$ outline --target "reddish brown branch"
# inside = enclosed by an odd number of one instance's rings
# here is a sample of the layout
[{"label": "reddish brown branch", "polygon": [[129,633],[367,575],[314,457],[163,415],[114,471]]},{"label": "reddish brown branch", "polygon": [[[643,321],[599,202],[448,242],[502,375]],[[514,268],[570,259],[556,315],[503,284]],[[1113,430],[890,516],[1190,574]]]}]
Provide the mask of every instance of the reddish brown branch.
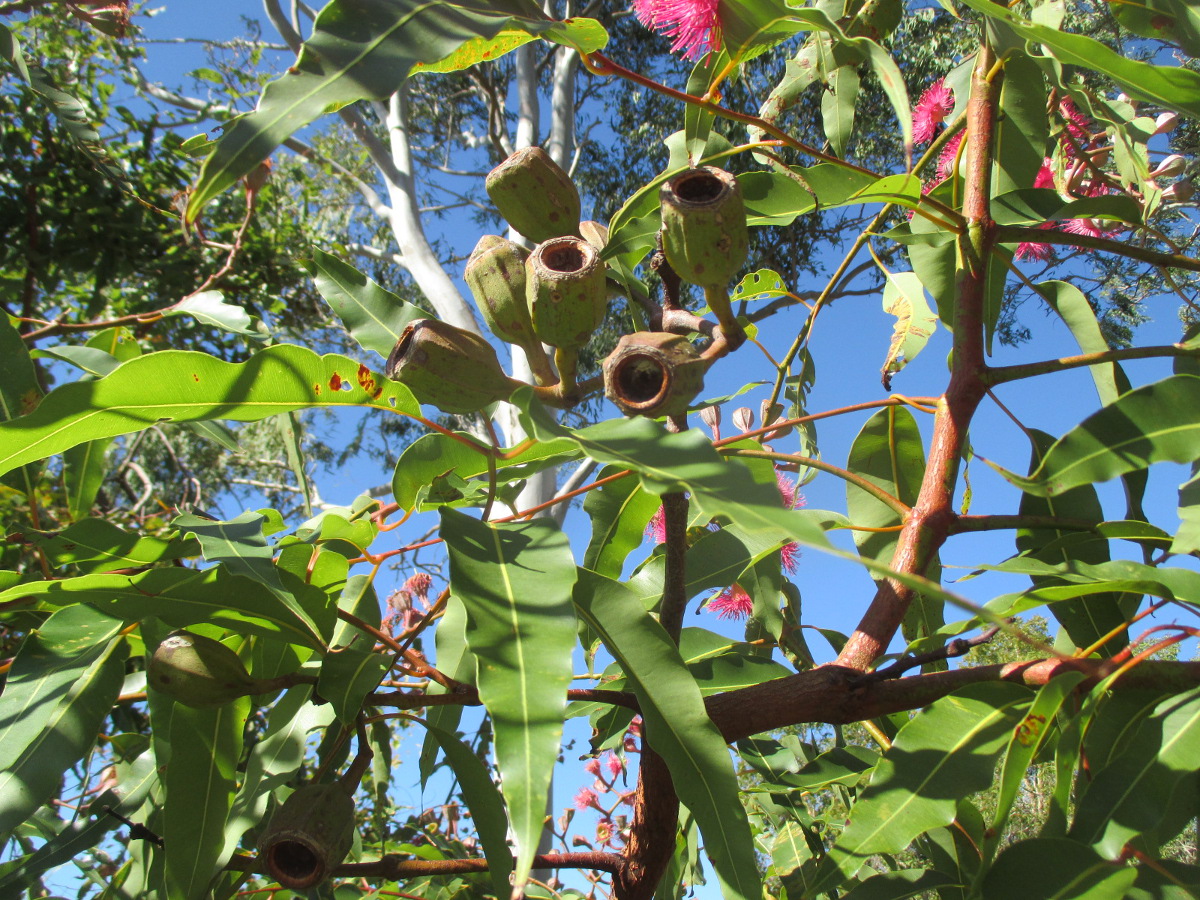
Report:
[{"label": "reddish brown branch", "polygon": [[[958,273],[953,329],[954,337],[953,366],[947,391],[938,404],[929,456],[918,497],[901,531],[890,567],[899,572],[923,575],[957,519],[952,505],[961,456],[971,419],[984,393],[984,307],[988,267],[995,238],[995,225],[988,211],[995,125],[1001,81],[1000,71],[992,72],[996,56],[985,44],[981,44],[972,78],[967,114],[966,184],[963,209],[968,228],[958,237],[961,268]],[[880,583],[876,595],[836,661],[840,665],[864,671],[887,649],[917,592],[889,578]]]},{"label": "reddish brown branch", "polygon": [[[483,858],[432,860],[415,859],[390,854],[380,859],[367,862],[342,864],[333,871],[332,876],[397,880],[431,875],[476,873],[489,871],[487,860]],[[622,857],[614,853],[594,852],[569,852],[538,855],[534,857],[534,868],[547,869],[589,869],[603,871],[618,876],[624,865]],[[259,858],[236,855],[224,866],[226,870],[265,875],[266,867]]]}]

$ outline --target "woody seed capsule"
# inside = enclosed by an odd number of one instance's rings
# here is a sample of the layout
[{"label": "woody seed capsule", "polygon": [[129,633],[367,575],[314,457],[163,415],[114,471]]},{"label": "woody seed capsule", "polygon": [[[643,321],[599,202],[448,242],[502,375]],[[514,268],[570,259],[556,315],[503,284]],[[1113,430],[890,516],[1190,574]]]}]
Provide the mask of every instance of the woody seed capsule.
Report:
[{"label": "woody seed capsule", "polygon": [[258,842],[270,876],[286,888],[293,891],[307,890],[325,881],[345,858],[353,842],[355,808],[353,800],[339,783],[308,784],[294,791],[276,812]]},{"label": "woody seed capsule", "polygon": [[667,181],[660,190],[664,252],[670,265],[683,280],[701,286],[724,286],[736,273],[748,256],[748,234],[740,186],[732,175],[717,168],[705,166],[684,172]]},{"label": "woody seed capsule", "polygon": [[497,336],[509,343],[524,347],[536,342],[526,292],[526,263],[529,253],[517,244],[499,236],[485,235],[478,242],[465,267],[464,278],[490,331]]},{"label": "woody seed capsule", "polygon": [[387,377],[407,385],[419,402],[432,404],[449,413],[472,413],[509,396],[517,385],[503,371],[494,349],[480,336],[435,319],[418,319],[407,325],[387,360],[385,371]]},{"label": "woody seed capsule", "polygon": [[651,417],[682,414],[702,388],[707,364],[686,337],[660,332],[639,332],[622,337],[614,350],[604,361],[603,368],[606,395],[627,415],[641,415]]},{"label": "woody seed capsule", "polygon": [[607,306],[607,290],[604,265],[594,247],[586,241],[572,237],[559,237],[544,242],[534,249],[527,262],[527,294],[531,310],[534,330],[539,341],[564,350],[581,348],[603,320]]},{"label": "woody seed capsule", "polygon": [[564,234],[578,234],[581,206],[579,195],[568,174],[539,147],[530,147],[515,152],[488,174],[485,183],[486,191],[499,212],[509,224],[528,239],[538,243]]}]

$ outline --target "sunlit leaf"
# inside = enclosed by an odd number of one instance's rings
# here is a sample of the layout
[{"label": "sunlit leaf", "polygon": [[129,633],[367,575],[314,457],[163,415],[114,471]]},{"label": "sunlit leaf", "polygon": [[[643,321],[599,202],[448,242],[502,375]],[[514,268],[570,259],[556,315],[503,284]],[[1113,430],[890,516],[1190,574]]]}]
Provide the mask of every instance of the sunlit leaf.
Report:
[{"label": "sunlit leaf", "polygon": [[884,312],[897,318],[890,344],[882,369],[885,386],[890,385],[892,375],[899,372],[922,351],[936,327],[938,317],[928,306],[920,279],[912,272],[887,272],[882,299]]},{"label": "sunlit leaf", "polygon": [[497,764],[517,848],[514,883],[518,890],[527,880],[542,830],[550,781],[561,739],[567,689],[571,681],[576,625],[570,597],[577,574],[567,538],[550,519],[505,524],[488,524],[448,508],[442,510],[441,532],[449,553],[451,588],[467,609],[466,642],[478,661],[479,698],[493,720]]},{"label": "sunlit leaf", "polygon": [[1036,838],[1011,844],[998,857],[983,881],[983,896],[1016,896],[1036,900],[1122,900],[1137,876],[1137,869],[1106,861],[1091,849],[1074,841],[1057,838]]},{"label": "sunlit leaf", "polygon": [[196,351],[165,351],[132,359],[105,377],[93,381],[69,383],[51,392],[31,414],[0,424],[0,473],[59,452],[86,441],[138,431],[160,422],[223,419],[254,421],[285,412],[317,406],[368,406],[410,415],[419,415],[419,407],[406,387],[391,381],[346,358],[333,354],[322,356],[300,346],[278,345],[260,351],[243,363],[228,363]]}]

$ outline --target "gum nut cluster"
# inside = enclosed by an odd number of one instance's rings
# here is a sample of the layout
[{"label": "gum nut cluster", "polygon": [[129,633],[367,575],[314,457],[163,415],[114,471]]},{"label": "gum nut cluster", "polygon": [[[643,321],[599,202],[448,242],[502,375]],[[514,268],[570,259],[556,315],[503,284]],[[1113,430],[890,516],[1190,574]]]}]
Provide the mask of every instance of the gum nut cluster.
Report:
[{"label": "gum nut cluster", "polygon": [[147,680],[152,688],[185,705],[195,708],[214,708],[226,705],[240,697],[263,692],[266,684],[251,676],[236,653],[225,645],[208,637],[181,630],[170,633],[159,645],[148,664]]},{"label": "gum nut cluster", "polygon": [[[580,221],[581,199],[568,174],[537,146],[515,152],[487,175],[486,189],[497,210],[516,231],[536,244],[532,251],[498,235],[483,235],[469,258],[463,275],[487,326],[495,336],[524,350],[540,386],[559,383],[543,347],[554,347],[557,366],[573,375],[577,354],[606,317],[610,281],[601,255],[609,233],[601,223]],[[705,166],[677,175],[664,185],[661,195],[664,253],[675,271],[687,281],[705,287],[708,300],[723,325],[733,320],[726,294],[715,289],[726,284],[746,259],[748,243],[741,193],[735,178],[721,170]],[[509,396],[519,383],[506,376],[491,345],[481,337],[433,319],[421,319],[407,326],[387,362],[386,375],[409,386],[418,400],[452,413],[472,413]],[[627,415],[661,416],[682,414],[701,389],[707,363],[685,337],[659,332],[641,332],[623,337],[603,366],[606,394]]]}]

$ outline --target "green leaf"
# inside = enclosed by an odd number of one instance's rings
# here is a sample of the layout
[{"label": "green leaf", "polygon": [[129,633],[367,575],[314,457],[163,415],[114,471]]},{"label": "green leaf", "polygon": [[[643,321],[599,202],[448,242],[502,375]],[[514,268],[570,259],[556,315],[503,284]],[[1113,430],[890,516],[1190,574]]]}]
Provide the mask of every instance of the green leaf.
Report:
[{"label": "green leaf", "polygon": [[1027,479],[990,464],[1006,479],[1028,493],[1052,497],[1079,485],[1108,480],[1125,473],[1144,469],[1154,462],[1167,461],[1190,463],[1200,458],[1200,376],[1176,375],[1133,390],[1087,418],[1050,448],[1037,469]]},{"label": "green leaf", "polygon": [[301,616],[274,594],[256,582],[229,573],[220,567],[200,571],[177,567],[153,569],[136,575],[95,574],[52,581],[28,582],[0,592],[0,603],[29,598],[44,608],[64,607],[81,603],[124,621],[134,621],[154,616],[175,627],[184,627],[203,622],[220,625],[234,631],[257,634],[319,649],[324,647],[322,633],[327,619],[329,631],[332,627],[332,616],[327,613],[320,616],[321,625],[314,625],[309,615]]},{"label": "green leaf", "polygon": [[1040,838],[1018,842],[1008,847],[999,855],[983,881],[983,897],[1020,897],[1024,900],[1122,900],[1137,876],[1137,869],[1108,862],[1089,848],[1074,841],[1057,838]]},{"label": "green leaf", "polygon": [[550,519],[491,525],[450,509],[442,509],[441,530],[450,559],[451,589],[467,608],[467,644],[478,661],[478,695],[493,721],[497,762],[517,848],[513,890],[520,890],[527,880],[543,826],[550,781],[561,740],[567,690],[571,682],[576,626],[570,600],[576,572],[567,538]]},{"label": "green leaf", "polygon": [[1200,74],[1182,66],[1158,66],[1125,57],[1093,38],[1080,34],[1065,32],[1023,19],[1004,6],[998,6],[985,0],[962,0],[968,7],[1005,23],[1020,37],[1042,48],[1062,63],[1079,66],[1109,77],[1132,96],[1193,117],[1200,117]]},{"label": "green leaf", "polygon": [[[1197,786],[1195,782],[1196,749],[1200,744],[1200,688],[1163,700],[1112,762],[1094,775],[1078,803],[1075,820],[1068,836],[1094,847],[1102,856],[1115,860],[1121,859],[1125,846],[1139,835],[1153,831],[1160,822],[1173,797],[1184,790],[1196,797]],[[1187,818],[1195,816],[1195,806],[1192,802]]]},{"label": "green leaf", "polygon": [[[716,117],[714,113],[696,104],[686,104],[684,108],[684,143],[689,165],[698,165],[698,161],[705,156],[712,125]],[[704,54],[698,61],[690,74],[685,86],[685,92],[693,96],[706,96],[715,78],[725,69],[729,61],[728,57],[720,52]]]},{"label": "green leaf", "polygon": [[132,359],[105,377],[93,381],[68,383],[51,392],[31,414],[0,424],[0,474],[87,441],[134,432],[160,422],[217,419],[255,421],[285,412],[319,406],[367,406],[417,416],[420,408],[406,387],[383,378],[361,365],[336,354],[320,356],[300,346],[276,345],[256,353],[245,363],[226,363],[204,353],[189,351],[165,351]]},{"label": "green leaf", "polygon": [[199,553],[198,542],[174,538],[170,540],[133,534],[104,519],[83,519],[58,532],[48,533],[27,533],[26,538],[43,552],[53,567],[73,565],[83,574],[119,568],[137,568],[175,559],[194,556]]},{"label": "green leaf", "polygon": [[442,62],[471,39],[491,40],[506,31],[518,30],[589,53],[603,45],[608,35],[591,20],[577,18],[558,23],[541,13],[537,5],[516,0],[353,0],[334,0],[320,11],[295,63],[285,74],[266,86],[254,111],[234,119],[206,159],[186,212],[187,221],[194,221],[203,207],[271,154],[288,137],[329,110],[360,100],[382,100],[393,94],[415,64]]},{"label": "green leaf", "polygon": [[748,823],[741,811],[737,781],[725,742],[708,716],[698,688],[666,632],[648,615],[635,595],[621,584],[581,568],[574,596],[577,613],[599,634],[607,649],[619,663],[638,699],[650,744],[665,760],[680,800],[694,815],[726,897],[758,900],[762,887]]},{"label": "green leaf", "polygon": [[1022,53],[1007,54],[1004,62],[1005,74],[1001,90],[995,154],[995,183],[992,189],[995,194],[1031,187],[1042,165],[1049,136],[1049,124],[1046,112],[1046,89],[1045,80],[1039,66]]},{"label": "green leaf", "polygon": [[377,688],[381,680],[392,664],[392,660],[388,655],[354,647],[349,647],[327,653],[322,662],[317,690],[318,694],[332,704],[339,720],[344,724],[352,725],[361,711],[366,696]]},{"label": "green leaf", "polygon": [[92,440],[69,449],[63,453],[63,475],[68,513],[73,522],[86,518],[90,514],[107,472],[106,452],[112,439]]},{"label": "green leaf", "polygon": [[956,815],[956,799],[991,785],[996,758],[1019,721],[1029,700],[1029,690],[1014,685],[993,683],[972,685],[933,703],[903,727],[850,812],[850,820],[819,871],[816,890],[827,891],[860,868],[875,853],[898,853],[924,832],[952,823]]},{"label": "green leaf", "polygon": [[[926,897],[935,895],[938,889],[959,887],[951,877],[940,872],[923,869],[901,869],[870,876],[842,896],[842,900],[900,900],[911,897]],[[950,892],[939,896],[954,896]]]},{"label": "green leaf", "polygon": [[[439,670],[457,681],[472,685],[476,683],[477,660],[468,648],[466,638],[467,616],[463,603],[452,593],[447,602],[445,611],[437,626],[435,634],[436,664]],[[454,733],[462,714],[463,707],[456,704],[430,706],[426,713],[426,720],[430,726],[439,728],[443,731]],[[436,740],[427,736],[418,762],[422,788],[426,784],[435,766],[438,744]],[[441,694],[447,692],[443,686],[431,682],[427,690],[428,694]]]},{"label": "green leaf", "polygon": [[[249,698],[244,697],[217,709],[194,709],[172,701],[165,739],[171,749],[162,779],[166,794],[162,819],[164,854],[163,878],[166,895],[184,900],[206,900],[210,895],[210,885],[226,860],[225,826],[233,806],[237,782],[237,766],[243,748],[243,731],[250,704]],[[162,726],[154,721],[155,730]]]},{"label": "green leaf", "polygon": [[882,301],[884,312],[897,318],[894,330],[882,370],[885,388],[889,386],[892,375],[899,372],[922,351],[936,327],[938,317],[928,306],[921,280],[912,272],[887,272]]},{"label": "green leaf", "polygon": [[512,893],[509,878],[513,870],[513,860],[507,841],[507,821],[505,815],[503,798],[495,786],[488,770],[476,754],[454,734],[423,721],[429,737],[441,747],[457,779],[484,851],[496,896],[502,898]]},{"label": "green leaf", "polygon": [[[619,578],[628,554],[642,544],[644,537],[645,529],[662,504],[658,497],[645,491],[637,478],[626,477],[604,485],[588,493],[584,500],[584,509],[590,518],[592,533],[583,561],[583,567],[610,578]],[[598,474],[601,480],[622,471],[615,467],[606,467]]]},{"label": "green leaf", "polygon": [[[392,486],[395,501],[406,511],[414,509],[423,499],[423,489],[431,485],[437,477],[453,473],[464,480],[485,474],[488,470],[487,457],[482,446],[477,450],[463,444],[465,440],[475,446],[475,438],[460,432],[461,441],[440,433],[425,434],[409,445],[402,453],[394,471]],[[515,480],[578,456],[571,442],[559,440],[537,442],[509,458],[497,460],[497,477]]]},{"label": "green leaf", "polygon": [[[1122,626],[1128,618],[1117,593],[1098,594],[1076,600],[1062,600],[1049,608],[1077,648],[1091,647],[1100,638],[1116,629],[1115,637],[1100,649],[1106,655],[1115,654],[1128,644],[1128,633]],[[1019,528],[1016,533],[1016,547],[1023,555],[1046,563],[1073,568],[1073,563],[1100,564],[1111,559],[1107,541],[1091,541],[1086,544],[1066,543],[1061,539],[1077,533],[1050,528]],[[1081,485],[1054,497],[1040,497],[1029,494],[1022,495],[1019,511],[1020,515],[1064,517],[1099,523],[1105,516],[1094,486]],[[1034,443],[1030,468],[1034,469],[1053,441],[1052,437],[1032,428],[1027,434]],[[1031,576],[1035,589],[1063,582],[1057,577],[1036,574]]]},{"label": "green leaf", "polygon": [[430,314],[390,292],[345,262],[317,248],[313,248],[311,260],[301,260],[301,265],[312,274],[318,291],[349,332],[352,338],[363,348],[378,353],[382,358],[387,359],[407,324]]},{"label": "green leaf", "polygon": [[855,117],[855,107],[860,91],[860,81],[857,66],[852,64],[838,67],[828,74],[828,87],[821,95],[821,114],[825,134],[835,155],[844,159],[854,125]]},{"label": "green leaf", "polygon": [[[1110,349],[1104,337],[1092,306],[1081,290],[1069,282],[1059,281],[1045,281],[1034,285],[1038,292],[1051,306],[1067,326],[1083,354],[1104,352]],[[1088,370],[1093,380],[1102,405],[1108,405],[1115,401],[1119,394],[1113,363],[1089,366]]]},{"label": "green leaf", "polygon": [[1005,826],[1027,774],[1028,768],[1050,732],[1060,708],[1083,678],[1082,672],[1067,672],[1052,679],[1040,688],[1023,719],[1013,732],[1005,754],[996,802],[996,808],[985,845],[985,854],[990,857],[1002,839]]},{"label": "green leaf", "polygon": [[733,642],[728,638],[702,628],[689,627],[682,629],[679,646],[680,655],[699,688],[703,696],[752,685],[791,674],[787,668],[755,652],[754,646],[741,642]]},{"label": "green leaf", "polygon": [[127,644],[117,633],[123,623],[90,609],[76,608],[59,611],[23,641],[5,685],[3,711],[0,717],[0,741],[6,761],[0,775],[0,835],[7,835],[53,795],[59,787],[64,772],[83,757],[92,746],[119,693],[123,681]]},{"label": "green leaf", "polygon": [[260,323],[256,328],[256,319],[248,314],[243,308],[226,302],[221,291],[209,290],[190,296],[171,307],[168,316],[188,315],[201,323],[221,330],[259,340],[265,340],[268,335]]},{"label": "green leaf", "polygon": [[191,514],[178,515],[170,524],[185,537],[193,537],[198,541],[205,560],[224,565],[232,574],[246,577],[259,582],[280,596],[285,592],[279,573],[273,562],[274,548],[268,544],[262,528],[267,518],[260,512],[246,511],[232,520],[220,521]]},{"label": "green leaf", "polygon": [[[42,399],[42,393],[31,358],[22,338],[5,313],[0,315],[0,424],[31,412]],[[23,468],[0,479],[0,483],[7,484],[28,495],[32,493],[37,476],[35,469]]]},{"label": "green leaf", "polygon": [[1179,498],[1178,513],[1181,523],[1170,548],[1170,553],[1181,554],[1187,553],[1192,554],[1200,553],[1200,464],[1192,464],[1192,478],[1179,487]]},{"label": "green leaf", "polygon": [[760,269],[743,277],[730,296],[731,302],[736,302],[766,299],[781,296],[787,294],[789,290],[778,273],[768,269]]}]

